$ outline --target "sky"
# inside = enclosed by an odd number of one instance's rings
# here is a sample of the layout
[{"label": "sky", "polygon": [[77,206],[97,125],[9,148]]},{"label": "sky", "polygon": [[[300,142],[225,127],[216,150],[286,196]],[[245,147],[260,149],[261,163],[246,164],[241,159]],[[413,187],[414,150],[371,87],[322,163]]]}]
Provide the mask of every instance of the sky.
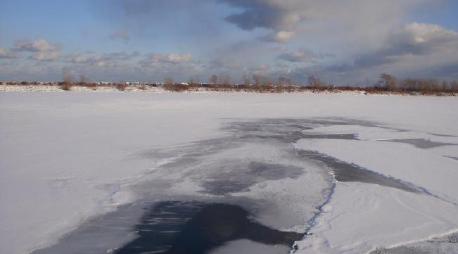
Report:
[{"label": "sky", "polygon": [[255,76],[273,80],[284,78],[297,82],[306,82],[309,76],[315,76],[326,82],[338,85],[362,85],[376,82],[381,73],[388,73],[401,78],[458,79],[458,0],[211,0],[80,0],[76,1],[46,0],[0,0],[0,80],[25,80],[60,81],[65,75],[95,81],[140,81],[157,82],[169,78],[178,81],[196,80],[206,82],[212,74],[236,82]]}]

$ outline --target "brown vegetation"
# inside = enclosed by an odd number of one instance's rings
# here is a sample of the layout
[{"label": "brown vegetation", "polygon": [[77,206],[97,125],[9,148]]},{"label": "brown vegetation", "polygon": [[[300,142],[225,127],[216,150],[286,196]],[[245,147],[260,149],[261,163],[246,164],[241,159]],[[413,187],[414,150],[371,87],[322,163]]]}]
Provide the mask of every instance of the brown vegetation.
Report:
[{"label": "brown vegetation", "polygon": [[289,79],[281,76],[276,83],[266,77],[255,75],[250,79],[245,76],[242,84],[234,84],[230,82],[230,78],[224,76],[220,77],[213,75],[209,78],[210,83],[206,84],[198,84],[193,81],[185,84],[181,83],[175,83],[170,79],[166,80],[163,86],[165,90],[178,92],[202,90],[228,92],[228,91],[239,92],[273,93],[298,92],[304,91],[319,92],[338,92],[349,91],[362,92],[368,94],[393,93],[398,94],[425,95],[454,95],[458,93],[458,81],[444,81],[440,82],[436,80],[410,79],[400,80],[389,74],[382,74],[379,80],[375,85],[369,86],[336,86],[322,81],[316,76],[310,76],[309,81],[307,85],[296,85]]},{"label": "brown vegetation", "polygon": [[62,90],[66,91],[70,91],[73,85],[72,83],[66,82],[61,82],[60,87]]},{"label": "brown vegetation", "polygon": [[124,83],[119,83],[115,85],[116,89],[120,91],[125,91],[128,85]]},{"label": "brown vegetation", "polygon": [[[336,86],[322,81],[316,76],[310,76],[307,85],[301,85],[295,84],[292,80],[285,77],[280,77],[277,81],[273,81],[268,77],[257,75],[250,77],[245,76],[242,78],[243,82],[239,84],[234,84],[229,76],[225,75],[212,75],[209,79],[210,83],[199,83],[192,79],[187,83],[176,83],[173,79],[169,78],[165,79],[162,86],[165,90],[174,92],[195,91],[243,92],[268,93],[285,93],[309,91],[312,92],[330,92],[334,93],[346,91],[350,91],[359,92],[367,94],[381,94],[385,93],[417,95],[454,95],[458,94],[458,81],[442,81],[426,79],[400,79],[388,74],[382,74],[379,79],[374,85],[362,86]],[[145,83],[134,85],[126,83],[98,83],[92,82],[84,76],[80,76],[79,82],[75,82],[73,76],[66,73],[62,82],[56,83],[62,90],[69,91],[73,86],[86,87],[95,90],[99,87],[112,87],[124,92],[130,86],[136,87],[140,90],[146,90],[150,87],[157,87],[158,85],[154,83],[149,84]],[[3,84],[28,85],[39,85],[39,82],[24,82],[3,82]],[[51,83],[40,83],[46,85],[54,85]]]},{"label": "brown vegetation", "polygon": [[70,91],[72,86],[73,86],[74,81],[74,77],[73,76],[70,72],[64,71],[64,75],[63,82],[60,83],[60,88],[65,91]]},{"label": "brown vegetation", "polygon": [[400,93],[404,94],[407,93],[412,94],[433,95],[454,94],[458,93],[458,81],[443,81],[441,82],[437,80],[431,79],[413,79],[397,80],[394,76],[387,74],[382,74],[380,78],[379,84],[376,88],[383,89],[389,92]]}]

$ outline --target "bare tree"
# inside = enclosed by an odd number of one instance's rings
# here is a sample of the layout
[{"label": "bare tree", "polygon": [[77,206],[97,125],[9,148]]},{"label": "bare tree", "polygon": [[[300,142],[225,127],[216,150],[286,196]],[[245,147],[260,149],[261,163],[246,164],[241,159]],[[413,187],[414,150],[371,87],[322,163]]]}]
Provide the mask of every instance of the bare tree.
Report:
[{"label": "bare tree", "polygon": [[309,86],[316,89],[321,88],[325,85],[324,84],[318,77],[314,75],[310,75],[308,78],[308,80]]},{"label": "bare tree", "polygon": [[163,86],[165,90],[174,91],[176,90],[176,86],[174,80],[171,78],[169,77],[164,79],[164,86]]},{"label": "bare tree", "polygon": [[253,79],[254,85],[259,86],[263,83],[262,82],[263,77],[262,76],[257,74],[253,74],[252,81]]},{"label": "bare tree", "polygon": [[84,86],[93,90],[96,90],[97,88],[97,84],[93,82],[91,82],[89,78],[83,74],[82,73],[79,77],[79,80],[78,85],[83,86]]},{"label": "bare tree", "polygon": [[168,77],[169,78],[165,78],[164,81],[164,85],[174,85],[175,82],[174,81],[172,78]]},{"label": "bare tree", "polygon": [[83,74],[82,73],[79,77],[79,83],[82,84],[86,84],[90,82],[89,78]]},{"label": "bare tree", "polygon": [[231,77],[228,75],[223,75],[220,79],[220,83],[223,85],[230,85],[232,84]]},{"label": "bare tree", "polygon": [[115,86],[117,90],[121,91],[125,91],[128,86],[125,82],[122,82],[115,85]]},{"label": "bare tree", "polygon": [[389,74],[383,73],[380,77],[380,81],[379,83],[384,87],[391,91],[393,91],[397,90],[398,86],[398,82],[397,79],[393,76]]},{"label": "bare tree", "polygon": [[278,79],[277,84],[281,86],[284,85],[292,85],[292,83],[293,83],[291,79],[283,76],[280,76]]},{"label": "bare tree", "polygon": [[191,86],[193,86],[197,85],[197,83],[194,78],[190,78],[187,83]]},{"label": "bare tree", "polygon": [[60,86],[62,90],[69,91],[73,85],[75,79],[73,75],[69,70],[65,69],[63,71],[63,81]]},{"label": "bare tree", "polygon": [[458,81],[451,81],[449,85],[452,92],[453,92],[457,93],[458,91]]},{"label": "bare tree", "polygon": [[248,86],[251,84],[251,80],[250,77],[244,74],[242,78],[243,84],[243,85]]},{"label": "bare tree", "polygon": [[209,79],[209,83],[212,84],[218,84],[218,82],[219,80],[217,75],[213,74]]},{"label": "bare tree", "polygon": [[73,83],[75,79],[73,75],[70,71],[64,71],[63,76],[63,82],[68,83]]}]

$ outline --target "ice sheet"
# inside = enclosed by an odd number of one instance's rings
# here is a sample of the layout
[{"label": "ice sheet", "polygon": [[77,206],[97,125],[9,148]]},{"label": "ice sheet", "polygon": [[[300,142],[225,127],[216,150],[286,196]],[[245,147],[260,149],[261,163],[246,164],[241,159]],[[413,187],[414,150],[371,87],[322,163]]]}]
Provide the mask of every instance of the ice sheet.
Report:
[{"label": "ice sheet", "polygon": [[[449,157],[458,157],[455,147],[445,146],[424,150],[405,143],[377,141],[383,139],[424,138],[439,142],[455,143],[458,132],[456,123],[458,100],[454,98],[386,96],[368,96],[352,94],[242,94],[232,93],[178,94],[134,93],[130,94],[113,92],[99,93],[86,92],[74,93],[49,92],[16,93],[0,93],[0,203],[0,252],[24,254],[55,243],[63,236],[92,218],[114,211],[118,207],[131,202],[155,190],[143,188],[157,172],[176,160],[173,155],[190,154],[187,152],[149,158],[147,152],[225,137],[228,131],[219,129],[230,122],[265,119],[306,119],[306,125],[315,128],[335,128],[331,133],[358,133],[363,142],[341,139],[336,140],[320,139],[309,147],[347,162],[354,162],[366,168],[422,186],[443,199],[420,195],[408,205],[423,207],[422,203],[438,206],[437,212],[425,211],[436,224],[423,228],[422,235],[406,232],[401,239],[388,230],[381,230],[377,237],[371,238],[369,233],[363,245],[369,249],[374,246],[390,246],[401,241],[418,239],[456,228],[455,221],[448,218],[452,204],[443,201],[457,202],[455,173],[457,161]],[[243,162],[244,157],[260,162],[307,168],[310,174],[288,176],[280,180],[269,180],[270,175],[261,179],[263,183],[251,179],[243,186],[251,191],[232,193],[233,197],[266,200],[279,205],[285,205],[288,209],[267,209],[268,213],[259,215],[259,220],[279,228],[306,229],[308,218],[317,210],[311,208],[309,201],[321,197],[310,193],[319,193],[327,181],[317,164],[286,157],[283,148],[272,146],[273,142],[285,144],[303,136],[308,130],[296,131],[293,124],[282,125],[264,123],[264,127],[274,128],[278,137],[271,137],[268,144],[259,143],[250,146],[250,142],[207,156],[200,156],[202,165],[214,165],[211,161],[224,161],[227,157]],[[400,205],[393,199],[384,199],[378,191],[385,193],[386,189],[375,185],[369,185],[361,184],[345,183],[348,189],[372,196],[361,196],[369,202],[355,203],[339,184],[330,204],[335,212],[349,209],[348,203],[363,211],[376,201],[387,205]],[[170,193],[178,196],[189,191],[206,197],[200,176],[213,172],[194,168],[192,158],[188,158],[186,170],[181,173],[177,167],[175,174],[159,174],[163,177],[185,179],[171,186]],[[318,227],[316,237],[348,247],[354,240]],[[394,189],[387,190],[396,198],[418,194],[407,193]],[[341,216],[332,220],[345,226],[352,217]],[[321,125],[319,119],[334,119],[332,125]],[[391,216],[379,216],[377,220],[390,222]],[[168,185],[167,181],[154,185],[159,190]],[[255,133],[249,133],[250,139],[262,139]],[[356,130],[343,129],[339,126],[355,126]],[[325,213],[319,220],[329,224]],[[399,129],[411,132],[408,136],[403,136]],[[185,171],[194,173],[186,180]],[[293,218],[290,220],[272,220],[272,218]],[[377,136],[375,127],[384,134]],[[449,222],[446,228],[441,221]],[[212,146],[200,145],[201,149]],[[316,133],[325,132],[317,129]]]}]

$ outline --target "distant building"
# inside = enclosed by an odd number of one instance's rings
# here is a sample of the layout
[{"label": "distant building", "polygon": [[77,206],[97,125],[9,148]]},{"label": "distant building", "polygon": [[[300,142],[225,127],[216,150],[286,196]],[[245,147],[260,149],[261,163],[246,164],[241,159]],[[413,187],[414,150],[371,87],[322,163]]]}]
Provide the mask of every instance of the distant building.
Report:
[{"label": "distant building", "polygon": [[124,83],[127,85],[140,85],[140,82],[136,81],[133,82],[129,81]]}]

